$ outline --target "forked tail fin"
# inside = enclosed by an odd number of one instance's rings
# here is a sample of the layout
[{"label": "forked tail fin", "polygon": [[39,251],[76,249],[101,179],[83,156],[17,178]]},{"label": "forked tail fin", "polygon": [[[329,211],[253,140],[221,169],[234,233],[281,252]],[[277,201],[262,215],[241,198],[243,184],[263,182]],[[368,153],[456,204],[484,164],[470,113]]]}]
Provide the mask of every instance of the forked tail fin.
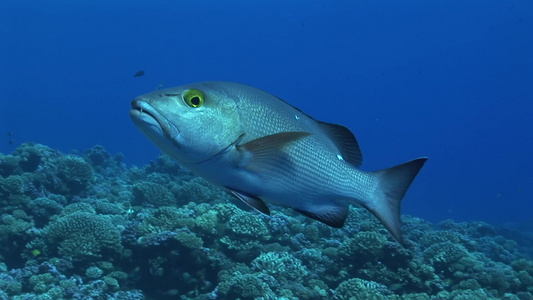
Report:
[{"label": "forked tail fin", "polygon": [[422,157],[391,168],[372,172],[378,182],[378,187],[374,195],[368,200],[361,204],[379,219],[398,242],[402,243],[401,228],[401,220],[400,216],[401,206],[401,201],[414,179],[426,161],[427,157]]}]

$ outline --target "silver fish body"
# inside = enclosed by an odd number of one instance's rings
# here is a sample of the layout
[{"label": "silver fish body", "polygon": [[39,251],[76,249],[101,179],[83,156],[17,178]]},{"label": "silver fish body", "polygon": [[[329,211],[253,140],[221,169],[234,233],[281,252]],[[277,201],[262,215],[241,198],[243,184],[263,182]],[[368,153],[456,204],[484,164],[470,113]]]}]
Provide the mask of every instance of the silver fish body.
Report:
[{"label": "silver fish body", "polygon": [[380,219],[396,240],[401,241],[400,202],[411,183],[427,159],[419,158],[392,168],[371,172],[360,171],[362,156],[357,142],[353,134],[343,126],[317,121],[280,99],[261,90],[241,84],[226,82],[204,82],[155,91],[141,96],[133,100],[130,116],[136,126],[164,152],[198,175],[225,188],[234,196],[261,212],[268,214],[269,210],[265,202],[289,207],[333,227],[342,227],[349,211],[348,204],[362,205]]}]

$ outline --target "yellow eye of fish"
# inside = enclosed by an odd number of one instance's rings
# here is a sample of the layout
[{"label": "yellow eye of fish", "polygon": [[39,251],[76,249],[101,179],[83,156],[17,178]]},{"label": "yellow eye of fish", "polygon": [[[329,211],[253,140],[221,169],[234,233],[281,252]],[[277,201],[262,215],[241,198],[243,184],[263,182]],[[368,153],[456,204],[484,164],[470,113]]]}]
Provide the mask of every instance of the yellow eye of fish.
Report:
[{"label": "yellow eye of fish", "polygon": [[197,108],[202,106],[204,103],[204,95],[200,90],[194,89],[188,89],[183,95],[183,99],[187,105],[193,108]]}]

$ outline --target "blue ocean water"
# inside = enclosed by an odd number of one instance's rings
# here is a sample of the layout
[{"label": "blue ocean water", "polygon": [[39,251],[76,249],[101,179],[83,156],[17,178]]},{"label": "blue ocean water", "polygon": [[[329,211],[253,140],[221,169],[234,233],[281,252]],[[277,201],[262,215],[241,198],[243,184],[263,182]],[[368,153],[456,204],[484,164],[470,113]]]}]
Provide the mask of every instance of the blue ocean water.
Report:
[{"label": "blue ocean water", "polygon": [[[386,168],[420,156],[428,156],[429,160],[415,181],[403,202],[403,213],[432,221],[447,219],[531,223],[533,151],[533,4],[529,1],[404,1],[396,3],[389,1],[103,1],[7,1],[0,2],[0,153],[9,153],[23,142],[32,141],[68,152],[87,149],[99,143],[112,153],[122,152],[128,164],[143,165],[156,158],[160,152],[132,124],[128,116],[131,99],[162,86],[169,87],[197,81],[215,80],[236,81],[261,88],[282,98],[319,120],[345,125],[353,131],[361,146],[364,157],[363,170]],[[132,76],[140,69],[146,73],[140,77]]]},{"label": "blue ocean water", "polygon": [[[533,299],[533,199],[528,192],[533,180],[533,2],[525,0],[495,1],[203,1],[46,1],[0,1],[0,245],[0,299],[375,299]],[[424,155],[429,158],[403,200],[403,244],[394,239],[377,219],[365,209],[351,208],[343,228],[332,228],[284,208],[271,206],[271,216],[255,213],[219,189],[188,172],[160,152],[132,123],[128,114],[132,98],[159,88],[212,80],[234,81],[258,87],[282,98],[318,120],[345,125],[353,131],[363,151],[363,170],[384,169]]]}]

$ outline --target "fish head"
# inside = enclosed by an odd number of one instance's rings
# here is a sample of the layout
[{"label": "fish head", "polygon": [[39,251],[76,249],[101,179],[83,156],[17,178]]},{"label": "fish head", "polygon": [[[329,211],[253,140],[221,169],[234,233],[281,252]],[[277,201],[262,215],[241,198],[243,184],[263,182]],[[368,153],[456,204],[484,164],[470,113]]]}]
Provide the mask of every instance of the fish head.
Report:
[{"label": "fish head", "polygon": [[238,100],[229,91],[214,83],[199,83],[183,86],[158,90],[135,98],[132,102],[132,108],[129,113],[132,120],[142,133],[146,136],[164,152],[183,164],[189,165],[202,163],[226,151],[237,143],[243,133],[237,104]]}]

